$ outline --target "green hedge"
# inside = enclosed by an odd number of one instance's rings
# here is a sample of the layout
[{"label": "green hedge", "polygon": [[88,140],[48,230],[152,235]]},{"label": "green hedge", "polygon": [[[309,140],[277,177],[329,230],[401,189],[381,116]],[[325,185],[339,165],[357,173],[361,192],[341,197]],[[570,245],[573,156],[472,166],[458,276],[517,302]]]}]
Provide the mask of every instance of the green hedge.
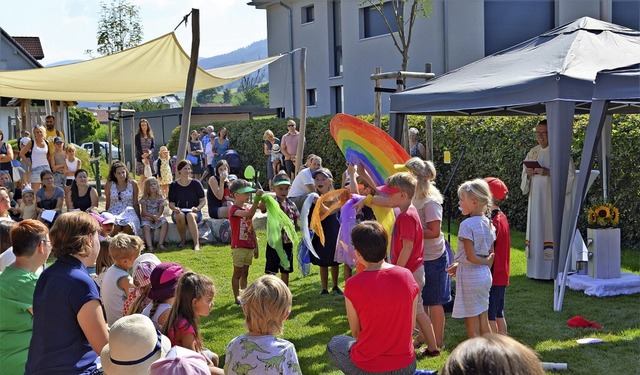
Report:
[{"label": "green hedge", "polygon": [[[456,190],[458,185],[466,180],[478,177],[495,176],[503,180],[510,189],[510,195],[502,208],[509,218],[511,228],[523,231],[526,227],[527,197],[522,194],[519,188],[520,183],[521,163],[529,149],[536,144],[533,130],[540,117],[435,117],[433,121],[435,162],[438,173],[436,184],[443,191],[464,144],[466,151],[452,185],[450,197],[453,205],[457,205]],[[640,210],[640,116],[636,115],[614,115],[609,198],[620,208],[623,244],[627,247],[638,248],[637,244],[640,240],[640,216],[635,216]],[[238,151],[244,166],[252,164],[259,173],[262,185],[266,187],[266,157],[263,153],[262,134],[269,128],[279,137],[286,133],[286,120],[270,118],[238,122],[224,123],[229,131],[231,148]],[[312,152],[323,157],[323,165],[334,173],[336,184],[340,184],[340,175],[345,169],[345,160],[329,132],[329,125],[332,115],[307,119],[305,156]],[[577,116],[574,125],[574,138],[572,144],[572,157],[577,169],[579,166],[583,142],[588,116]],[[420,139],[424,139],[424,117],[410,116],[408,125],[420,129]],[[602,180],[598,178],[589,192],[588,199],[602,196]],[[172,154],[176,153],[179,128],[175,128],[169,146]],[[451,152],[451,165],[443,164],[443,153],[446,149]],[[586,228],[583,213],[580,218],[579,228]],[[358,117],[373,123],[373,115]],[[388,126],[388,117],[384,117],[382,127],[386,130]],[[452,209],[454,218],[458,219],[458,209]]]}]

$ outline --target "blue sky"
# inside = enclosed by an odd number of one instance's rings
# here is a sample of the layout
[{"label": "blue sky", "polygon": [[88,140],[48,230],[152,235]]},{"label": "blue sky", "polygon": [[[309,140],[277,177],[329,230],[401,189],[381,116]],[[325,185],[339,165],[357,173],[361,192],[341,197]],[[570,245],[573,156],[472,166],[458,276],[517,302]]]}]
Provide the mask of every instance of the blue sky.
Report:
[{"label": "blue sky", "polygon": [[[186,14],[193,8],[199,9],[201,30],[200,57],[208,57],[229,52],[265,38],[267,33],[266,22],[266,12],[247,5],[247,0],[131,0],[130,2],[139,6],[144,35],[143,42],[151,40],[172,31]],[[88,49],[96,50],[96,35],[100,6],[100,0],[22,0],[3,2],[0,14],[0,26],[11,36],[39,36],[46,56],[41,62],[44,66],[58,61],[77,59],[89,59],[83,52]],[[183,24],[175,33],[183,47],[188,53],[191,45],[191,24],[186,29]]]}]

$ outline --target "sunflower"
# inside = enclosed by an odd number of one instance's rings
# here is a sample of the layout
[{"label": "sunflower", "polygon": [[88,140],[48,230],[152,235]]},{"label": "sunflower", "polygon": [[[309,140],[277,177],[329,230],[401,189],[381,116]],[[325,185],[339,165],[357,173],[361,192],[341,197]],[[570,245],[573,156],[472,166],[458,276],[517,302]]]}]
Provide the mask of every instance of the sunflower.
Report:
[{"label": "sunflower", "polygon": [[602,205],[596,208],[596,213],[598,217],[599,218],[604,219],[609,218],[610,214],[610,212],[609,208],[605,205]]},{"label": "sunflower", "polygon": [[598,218],[595,211],[593,210],[588,210],[588,223],[591,224],[595,224]]},{"label": "sunflower", "polygon": [[617,207],[613,207],[613,208],[611,211],[611,223],[613,226],[617,226],[619,222],[620,217],[619,215],[619,211]]}]

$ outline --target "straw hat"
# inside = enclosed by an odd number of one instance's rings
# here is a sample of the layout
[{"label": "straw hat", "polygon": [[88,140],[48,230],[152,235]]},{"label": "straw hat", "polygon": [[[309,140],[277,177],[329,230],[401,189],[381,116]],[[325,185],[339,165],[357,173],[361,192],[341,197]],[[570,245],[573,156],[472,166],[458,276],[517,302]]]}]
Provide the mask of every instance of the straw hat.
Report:
[{"label": "straw hat", "polygon": [[155,361],[164,357],[171,348],[171,341],[155,329],[153,322],[146,316],[139,314],[133,314],[119,319],[111,326],[109,334],[109,342],[103,349],[101,353],[101,362],[106,374],[110,375],[129,374],[149,374],[151,365]]}]

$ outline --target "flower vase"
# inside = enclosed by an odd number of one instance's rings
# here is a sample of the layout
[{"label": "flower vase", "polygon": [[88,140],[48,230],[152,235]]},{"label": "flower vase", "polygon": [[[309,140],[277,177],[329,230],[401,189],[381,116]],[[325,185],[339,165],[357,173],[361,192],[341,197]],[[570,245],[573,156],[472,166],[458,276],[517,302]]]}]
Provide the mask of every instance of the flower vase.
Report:
[{"label": "flower vase", "polygon": [[606,279],[619,278],[621,267],[620,236],[620,228],[610,228],[598,229],[588,228],[587,233],[588,239],[592,241],[589,250],[589,276],[598,279]]}]

